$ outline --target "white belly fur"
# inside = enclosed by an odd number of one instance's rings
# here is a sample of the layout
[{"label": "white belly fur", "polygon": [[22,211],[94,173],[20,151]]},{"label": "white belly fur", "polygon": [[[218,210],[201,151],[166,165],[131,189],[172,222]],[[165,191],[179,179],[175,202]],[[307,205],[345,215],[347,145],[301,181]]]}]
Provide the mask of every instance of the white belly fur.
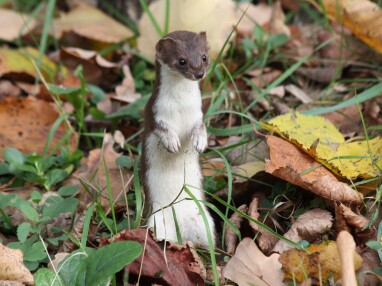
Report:
[{"label": "white belly fur", "polygon": [[[191,134],[193,126],[202,120],[201,101],[199,87],[197,82],[176,78],[172,75],[166,75],[162,68],[162,85],[170,88],[161,88],[154,109],[155,119],[163,121],[176,131],[181,143],[181,150],[177,153],[169,153],[159,141],[157,136],[152,133],[146,139],[147,164],[146,177],[152,210],[155,214],[148,219],[148,227],[154,227],[155,222],[157,238],[176,241],[177,237],[172,208],[175,209],[177,222],[183,239],[208,245],[206,228],[199,210],[195,203],[182,189],[184,184],[187,184],[188,188],[198,200],[203,199],[202,178],[199,162],[199,155],[193,148],[191,141]],[[213,220],[202,203],[201,203],[208,219],[209,229],[214,230]],[[164,82],[167,80],[172,82]],[[213,239],[214,234],[212,230]]]}]

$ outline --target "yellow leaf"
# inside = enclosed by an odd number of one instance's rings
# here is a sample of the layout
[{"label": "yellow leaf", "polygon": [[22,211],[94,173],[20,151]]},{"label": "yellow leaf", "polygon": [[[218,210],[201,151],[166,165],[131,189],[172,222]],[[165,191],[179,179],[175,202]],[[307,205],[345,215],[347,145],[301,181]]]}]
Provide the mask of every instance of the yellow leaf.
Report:
[{"label": "yellow leaf", "polygon": [[[4,48],[0,48],[0,77],[6,75],[10,75],[14,78],[20,77],[24,79],[25,75],[30,78],[35,79],[38,75],[36,69],[38,63],[39,51],[33,48],[28,47],[15,50]],[[58,68],[54,62],[44,55],[42,58],[42,64],[40,70],[45,79],[49,82],[53,82],[56,72]],[[66,76],[67,71],[64,67],[61,71]]]},{"label": "yellow leaf", "polygon": [[[341,266],[340,259],[337,248],[336,242],[332,241],[331,242],[318,245],[312,245],[306,249],[308,253],[303,250],[292,249],[281,254],[279,260],[283,266],[283,268],[286,272],[286,276],[290,278],[294,277],[299,281],[304,281],[308,277],[314,278],[318,280],[321,278],[325,282],[332,274],[335,280],[337,280],[341,277]],[[354,251],[354,263],[355,269],[359,269],[362,265],[363,261],[361,257]]]},{"label": "yellow leaf", "polygon": [[347,27],[359,38],[364,42],[378,51],[382,53],[382,9],[377,4],[367,0],[322,0],[322,3],[330,17],[335,19],[339,22],[341,22]]},{"label": "yellow leaf", "polygon": [[274,118],[267,123],[262,123],[264,128],[275,132],[292,143],[300,147],[307,153],[336,173],[344,177],[353,179],[358,177],[367,178],[371,178],[380,175],[378,168],[374,165],[382,166],[382,137],[377,137],[368,141],[363,141],[345,142],[345,138],[335,127],[332,123],[319,116],[307,116],[297,112],[293,113],[288,113]]}]

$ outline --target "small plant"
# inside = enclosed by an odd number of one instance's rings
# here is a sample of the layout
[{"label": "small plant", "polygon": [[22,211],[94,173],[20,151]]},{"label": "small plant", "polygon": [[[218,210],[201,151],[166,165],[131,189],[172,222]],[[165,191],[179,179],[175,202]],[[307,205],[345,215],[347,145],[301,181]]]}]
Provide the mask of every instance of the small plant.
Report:
[{"label": "small plant", "polygon": [[42,187],[47,191],[51,191],[53,187],[60,183],[70,175],[75,168],[79,166],[79,162],[82,157],[82,153],[79,149],[71,153],[67,147],[62,147],[60,154],[43,156],[34,154],[28,155],[23,154],[18,150],[14,148],[6,148],[3,155],[6,162],[0,162],[0,183],[8,183],[13,179],[12,186],[22,185],[25,182],[29,182]]}]

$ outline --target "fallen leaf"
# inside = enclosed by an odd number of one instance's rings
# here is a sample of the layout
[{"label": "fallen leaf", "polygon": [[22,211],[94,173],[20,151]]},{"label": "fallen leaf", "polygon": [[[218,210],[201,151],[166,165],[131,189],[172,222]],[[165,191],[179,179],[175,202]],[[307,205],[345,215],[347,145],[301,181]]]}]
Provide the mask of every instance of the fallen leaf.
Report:
[{"label": "fallen leaf", "polygon": [[133,278],[135,281],[139,278],[140,285],[151,285],[155,284],[164,285],[179,285],[180,281],[182,285],[204,285],[205,270],[203,264],[192,249],[192,244],[186,244],[186,246],[181,246],[174,243],[166,243],[165,248],[163,245],[164,242],[156,242],[149,231],[150,230],[138,228],[136,229],[122,231],[107,241],[104,240],[102,244],[106,244],[118,241],[135,241],[141,243],[142,246],[145,246],[144,252],[140,257],[130,264],[125,267],[129,274],[129,278]]},{"label": "fallen leaf", "polygon": [[[6,48],[0,48],[0,77],[5,77],[10,78],[14,80],[21,80],[26,81],[33,82],[38,76],[36,69],[38,63],[39,51],[30,47],[15,50]],[[43,55],[40,70],[46,81],[53,82],[58,68],[54,62],[50,60],[47,56]],[[67,72],[66,68],[60,68],[60,71],[63,76],[66,76]]]},{"label": "fallen leaf", "polygon": [[[114,205],[114,207],[118,206],[121,207],[125,205],[124,196],[129,189],[132,182],[132,175],[131,171],[125,170],[122,171],[120,166],[116,165],[116,159],[122,155],[114,150],[113,146],[115,142],[111,134],[105,134],[103,141],[102,149],[95,149],[90,151],[88,158],[84,164],[75,172],[73,178],[66,182],[67,185],[76,185],[80,187],[80,199],[82,208],[86,208],[94,200],[94,196],[100,196],[99,202],[106,210],[110,210],[111,203],[109,199],[108,188],[110,188]],[[106,172],[110,181],[110,186],[108,186]],[[87,189],[83,188],[83,184],[87,185]],[[78,181],[78,177],[82,182],[82,184]]]},{"label": "fallen leaf", "polygon": [[[208,1],[200,0],[184,0],[182,1],[173,1],[170,6],[168,18],[169,20],[169,32],[180,30],[187,30],[197,32],[206,31],[209,44],[211,48],[209,52],[212,58],[216,58],[237,21],[235,17],[235,6],[233,1],[227,0],[212,0]],[[160,38],[147,13],[144,13],[141,18],[138,24],[139,30],[141,34],[137,41],[138,48],[143,55],[153,61],[155,57],[155,46]],[[159,0],[153,2],[149,5],[149,9],[155,17],[156,21],[162,29],[165,22],[167,0]]]},{"label": "fallen leaf", "polygon": [[335,175],[323,166],[320,166],[317,162],[294,145],[283,139],[273,136],[267,136],[267,142],[270,148],[270,160],[266,160],[266,172],[270,173],[293,184],[309,190],[318,195],[333,201],[337,201],[351,203],[358,205],[363,202],[363,196],[344,182],[339,181]]},{"label": "fallen leaf", "polygon": [[120,75],[120,68],[119,64],[111,62],[105,59],[95,51],[84,50],[84,49],[70,47],[66,48],[62,47],[61,50],[60,57],[62,61],[66,66],[72,70],[75,70],[80,64],[83,68],[83,71],[86,82],[99,86],[108,86],[113,83],[116,82]]},{"label": "fallen leaf", "polygon": [[364,262],[363,263],[363,267],[357,271],[358,275],[359,285],[366,286],[371,286],[378,285],[379,282],[382,281],[382,277],[378,276],[372,271],[375,269],[380,266],[380,260],[378,255],[376,251],[369,249],[364,249],[360,254]]},{"label": "fallen leaf", "polygon": [[[23,98],[8,98],[4,101],[0,103],[0,160],[3,159],[3,150],[11,146],[19,150],[24,153],[36,153],[41,154],[44,148],[46,139],[53,125],[60,115],[55,109],[53,104],[30,96]],[[49,149],[57,146],[60,140],[69,132],[73,132],[66,121],[57,128],[50,142]],[[71,151],[77,147],[77,135],[75,132],[70,135],[69,144]]]},{"label": "fallen leaf", "polygon": [[36,20],[29,16],[24,14],[18,13],[14,11],[0,8],[0,39],[8,41],[12,41],[20,37],[29,33],[34,28],[36,24]]},{"label": "fallen leaf", "polygon": [[278,2],[275,2],[272,8],[271,20],[270,21],[269,28],[269,32],[271,35],[284,34],[288,36],[288,38],[290,37],[291,33],[291,32],[288,26],[284,23],[286,18],[281,6],[281,1],[276,1]]},{"label": "fallen leaf", "polygon": [[301,89],[295,85],[294,84],[290,84],[285,86],[285,90],[294,96],[298,99],[303,103],[308,103],[312,102],[312,99]]},{"label": "fallen leaf", "polygon": [[239,166],[233,166],[232,168],[232,172],[234,180],[234,182],[241,183],[246,181],[251,178],[256,174],[260,172],[265,170],[265,166],[264,162],[258,161],[254,161],[252,162],[248,162],[243,164]]},{"label": "fallen leaf", "polygon": [[100,10],[92,6],[84,4],[80,4],[67,14],[63,15],[58,19],[53,22],[55,37],[61,38],[65,33],[72,32],[85,38],[95,40],[104,43],[118,43],[132,37],[133,33],[125,26],[116,21],[112,18],[104,13]]},{"label": "fallen leaf", "polygon": [[[284,235],[284,237],[296,243],[302,240],[305,240],[309,242],[312,242],[317,239],[320,235],[324,233],[331,229],[333,220],[332,216],[328,211],[320,209],[312,209],[301,215],[297,219],[292,225],[288,231]],[[287,250],[294,248],[282,240],[278,240],[280,241],[274,247],[273,251],[277,252],[282,253]]]},{"label": "fallen leaf", "polygon": [[214,176],[218,175],[221,177],[225,175],[226,171],[226,167],[224,161],[220,158],[212,158],[205,161],[201,162],[201,167],[203,176]]},{"label": "fallen leaf", "polygon": [[336,128],[333,124],[327,121],[322,116],[307,116],[297,112],[293,112],[275,117],[267,123],[262,123],[263,127],[277,133],[303,149],[306,152],[330,169],[336,173],[348,179],[354,179],[358,177],[365,178],[372,178],[380,175],[380,170],[375,166],[382,166],[382,137],[376,137],[367,141],[357,141],[345,142],[345,138]]},{"label": "fallen leaf", "polygon": [[[332,241],[318,245],[311,245],[305,250],[300,250],[294,249],[286,251],[280,255],[280,259],[279,260],[286,272],[286,277],[295,279],[300,282],[305,280],[308,276],[319,281],[326,281],[332,274],[336,282],[341,276],[341,266],[340,259],[337,248],[336,242]],[[354,260],[354,265],[355,269],[359,269],[362,265],[362,258],[353,250]]]},{"label": "fallen leaf", "polygon": [[285,284],[282,283],[284,274],[281,270],[282,265],[278,262],[279,254],[272,254],[271,256],[267,257],[261,252],[251,238],[244,238],[237,248],[234,256],[232,257],[223,270],[223,276],[226,278],[231,280],[241,286],[253,285],[262,286],[281,286]]},{"label": "fallen leaf", "polygon": [[[262,250],[264,254],[269,255],[272,250],[276,244],[279,240],[278,238],[269,232],[260,227],[259,226],[259,225],[249,220],[249,224],[252,229],[256,235],[256,240],[260,249]],[[255,197],[251,202],[248,209],[248,213],[247,214],[252,218],[256,220],[259,220],[260,214],[258,211],[259,199]]]},{"label": "fallen leaf", "polygon": [[244,16],[236,28],[238,33],[243,36],[249,36],[253,35],[253,32],[256,25],[263,26],[271,21],[272,7],[261,3],[257,5],[253,5],[252,3],[242,3],[238,3],[238,4],[235,10],[235,18],[239,20],[245,11]]},{"label": "fallen leaf", "polygon": [[378,5],[378,4],[368,0],[360,0],[356,1],[350,0],[323,0],[322,3],[327,13],[331,18],[336,20],[348,28],[360,39],[371,47],[380,52],[382,52],[382,32],[380,28],[382,25],[382,10]]},{"label": "fallen leaf", "polygon": [[[237,239],[238,238],[236,234],[232,229],[233,228],[228,227],[226,230],[225,234],[225,238],[226,252],[230,254],[234,253],[236,247]],[[243,220],[243,217],[239,214],[240,213],[234,212],[229,219],[232,224],[236,226],[239,230],[241,224]],[[237,209],[243,213],[247,213],[248,209],[248,205],[242,205]]]},{"label": "fallen leaf", "polygon": [[128,65],[124,65],[123,68],[124,78],[121,84],[116,86],[115,90],[116,94],[116,95],[111,98],[124,102],[131,103],[140,98],[140,94],[135,93],[135,83],[129,67]]},{"label": "fallen leaf", "polygon": [[339,207],[338,211],[341,211],[345,221],[346,221],[347,225],[353,226],[354,227],[359,230],[363,230],[369,223],[368,219],[367,219],[363,216],[361,214],[357,214],[353,212],[350,208],[342,204],[337,205],[338,209]]},{"label": "fallen leaf", "polygon": [[20,250],[16,249],[11,249],[7,247],[0,243],[0,280],[5,280],[16,281],[24,283],[29,285],[33,285],[34,281],[33,276],[28,269],[24,266],[23,261],[23,254]]}]

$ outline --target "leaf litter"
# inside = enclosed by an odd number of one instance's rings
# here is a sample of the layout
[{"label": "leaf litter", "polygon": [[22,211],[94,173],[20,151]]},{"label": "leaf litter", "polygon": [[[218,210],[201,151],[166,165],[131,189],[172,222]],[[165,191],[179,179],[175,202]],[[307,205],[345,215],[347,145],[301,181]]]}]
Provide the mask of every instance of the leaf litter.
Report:
[{"label": "leaf litter", "polygon": [[[334,280],[342,279],[345,284],[362,265],[371,273],[378,265],[378,257],[370,256],[362,262],[356,252],[363,254],[369,250],[360,242],[376,238],[376,232],[367,227],[377,219],[366,216],[363,193],[368,200],[378,187],[374,180],[380,176],[381,156],[381,140],[379,136],[359,138],[370,130],[363,130],[359,108],[354,105],[325,116],[334,126],[322,117],[305,116],[292,110],[308,110],[319,105],[332,105],[334,101],[324,101],[332,95],[334,100],[343,101],[352,96],[350,89],[367,88],[366,79],[381,77],[379,71],[358,63],[370,59],[380,60],[372,51],[357,41],[352,33],[373,48],[379,51],[379,30],[374,27],[379,21],[369,15],[378,15],[381,9],[369,1],[342,1],[334,10],[335,1],[326,0],[323,4],[333,22],[326,22],[334,28],[329,31],[302,21],[291,22],[287,10],[299,16],[301,4],[294,1],[281,1],[272,6],[264,4],[255,5],[243,3],[235,7],[231,1],[213,1],[206,6],[205,1],[186,1],[170,5],[169,30],[179,29],[206,30],[211,46],[211,57],[216,57],[232,28],[247,8],[247,12],[230,39],[231,48],[221,62],[229,72],[235,73],[249,59],[260,58],[262,65],[237,73],[227,86],[229,92],[220,111],[258,102],[246,111],[251,118],[274,117],[261,125],[282,137],[255,135],[241,131],[233,133],[228,129],[239,127],[244,118],[237,114],[209,113],[209,126],[225,129],[225,136],[211,129],[210,148],[222,148],[230,166],[228,171],[226,161],[209,154],[201,159],[208,190],[226,200],[232,191],[232,205],[255,220],[263,223],[279,234],[275,236],[233,211],[228,215],[244,237],[241,242],[233,229],[227,228],[224,262],[219,260],[217,267],[221,285],[234,282],[240,285],[283,285],[291,278],[315,284],[333,274]],[[59,39],[60,51],[43,57],[40,71],[46,82],[67,87],[83,87],[79,75],[83,75],[86,82],[102,88],[102,92],[86,87],[86,109],[92,110],[86,117],[89,133],[102,131],[105,140],[98,140],[97,148],[88,146],[79,168],[60,186],[79,186],[73,195],[80,199],[80,208],[76,210],[70,236],[76,238],[87,234],[86,217],[95,197],[99,197],[99,206],[89,224],[88,245],[98,246],[120,240],[134,240],[146,247],[144,258],[124,267],[137,281],[171,285],[184,281],[184,285],[204,285],[206,279],[212,281],[210,262],[200,259],[190,244],[183,246],[154,240],[151,234],[142,229],[124,230],[108,240],[99,236],[108,232],[97,216],[102,208],[106,215],[114,208],[118,216],[129,223],[135,215],[132,166],[139,142],[136,137],[147,92],[152,83],[152,67],[147,64],[137,68],[141,62],[129,51],[138,52],[153,60],[154,46],[159,36],[145,12],[137,24],[141,35],[133,39],[133,32],[93,6],[80,5],[56,17],[51,35]],[[45,145],[43,140],[60,114],[52,106],[52,97],[43,84],[33,84],[41,76],[35,70],[40,51],[28,47],[17,49],[4,46],[0,50],[0,76],[1,82],[0,123],[0,137],[9,140],[3,147],[13,146],[25,153],[41,153]],[[36,24],[33,20],[27,30],[19,21],[21,15],[0,9],[0,14],[14,23],[11,30],[0,30],[0,38],[10,41],[20,36],[27,37]],[[67,102],[65,96],[57,96],[63,103],[63,110],[71,114],[54,134],[51,146],[77,127],[73,114],[79,107]],[[376,97],[360,105],[367,126],[380,124],[380,98]],[[306,56],[310,56],[296,71],[293,80],[281,80],[285,72],[285,64]],[[166,1],[156,1],[149,6],[163,29]],[[70,240],[66,240],[59,249],[48,244],[49,252],[75,251],[78,246]],[[34,194],[31,189],[23,190],[10,181],[4,186],[7,191],[22,192],[26,200]],[[223,95],[208,87],[203,102],[210,104]],[[134,117],[125,112],[123,118],[114,115],[112,124],[106,116],[134,105]],[[312,243],[306,250],[290,249],[282,237],[298,243]],[[340,229],[333,227],[332,209],[336,209],[335,224],[346,228],[344,243]],[[75,131],[68,140],[73,151],[78,146],[78,135]],[[377,278],[361,285],[375,285],[379,276],[363,274],[364,281],[371,277]],[[122,156],[128,166],[122,169],[116,162]],[[123,132],[112,135],[103,131],[104,127]],[[334,242],[327,242],[335,237],[338,232],[339,256]],[[17,116],[6,115],[12,108],[18,110]],[[341,276],[341,262],[349,272]],[[273,55],[286,55],[282,61]],[[110,51],[104,52],[112,44],[117,44]],[[346,79],[360,79],[349,84]],[[46,195],[39,205],[43,209]],[[332,81],[345,78],[341,84]],[[80,148],[85,140],[81,134]],[[26,221],[24,216],[16,225]],[[9,122],[17,122],[11,129]],[[113,204],[109,200],[109,186]],[[265,56],[271,56],[272,65]],[[118,225],[118,231],[127,226]],[[317,51],[317,44],[324,46]],[[345,42],[350,48],[342,48]],[[232,186],[226,185],[232,178]],[[108,187],[107,175],[111,183]]]}]

